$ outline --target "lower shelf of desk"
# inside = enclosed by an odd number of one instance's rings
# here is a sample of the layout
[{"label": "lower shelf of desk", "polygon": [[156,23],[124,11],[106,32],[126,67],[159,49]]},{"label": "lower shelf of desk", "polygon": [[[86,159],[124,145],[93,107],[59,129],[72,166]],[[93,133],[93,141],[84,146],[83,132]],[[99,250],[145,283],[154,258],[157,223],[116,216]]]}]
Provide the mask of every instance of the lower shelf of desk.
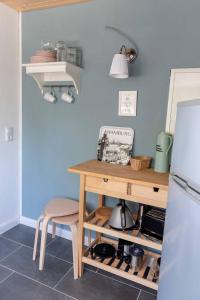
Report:
[{"label": "lower shelf of desk", "polygon": [[[109,272],[127,279],[137,283],[153,289],[156,290],[158,289],[158,276],[156,276],[158,265],[157,261],[160,256],[160,255],[150,251],[145,251],[142,268],[137,272],[133,269],[129,267],[126,263],[116,257],[104,259],[97,258],[93,259],[90,254],[88,250],[87,250],[82,258],[82,262],[103,270]],[[153,258],[152,260],[151,267],[148,266],[149,258]],[[93,242],[93,246],[95,245]]]}]

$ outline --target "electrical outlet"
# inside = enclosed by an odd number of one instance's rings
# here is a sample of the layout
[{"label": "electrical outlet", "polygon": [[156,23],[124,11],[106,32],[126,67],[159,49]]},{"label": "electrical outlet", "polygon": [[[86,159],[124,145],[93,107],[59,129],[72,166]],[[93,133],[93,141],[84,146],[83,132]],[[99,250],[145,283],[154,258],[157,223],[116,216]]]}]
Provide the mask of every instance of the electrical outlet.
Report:
[{"label": "electrical outlet", "polygon": [[5,142],[10,142],[14,140],[14,128],[12,127],[5,127],[5,132],[4,130],[5,136]]},{"label": "electrical outlet", "polygon": [[121,116],[136,116],[137,114],[137,91],[119,91],[119,98],[118,115]]}]

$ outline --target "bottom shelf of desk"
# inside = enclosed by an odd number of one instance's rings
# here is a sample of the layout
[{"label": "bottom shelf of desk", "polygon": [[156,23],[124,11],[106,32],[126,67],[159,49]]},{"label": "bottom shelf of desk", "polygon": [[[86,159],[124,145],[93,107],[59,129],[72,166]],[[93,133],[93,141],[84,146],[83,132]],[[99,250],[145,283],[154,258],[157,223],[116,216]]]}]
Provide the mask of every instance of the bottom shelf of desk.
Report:
[{"label": "bottom shelf of desk", "polygon": [[[137,272],[126,264],[126,263],[116,257],[104,259],[98,258],[93,259],[90,254],[88,250],[89,248],[85,251],[85,255],[82,258],[82,262],[91,265],[95,267],[106,271],[125,278],[129,280],[133,281],[137,283],[153,289],[156,290],[158,289],[158,277],[156,273],[157,273],[157,261],[160,256],[160,255],[150,251],[145,251],[142,268]],[[152,259],[151,267],[148,266],[149,259],[150,257],[154,259]],[[96,244],[94,243],[91,245],[93,246]],[[103,240],[100,241],[103,242]]]}]

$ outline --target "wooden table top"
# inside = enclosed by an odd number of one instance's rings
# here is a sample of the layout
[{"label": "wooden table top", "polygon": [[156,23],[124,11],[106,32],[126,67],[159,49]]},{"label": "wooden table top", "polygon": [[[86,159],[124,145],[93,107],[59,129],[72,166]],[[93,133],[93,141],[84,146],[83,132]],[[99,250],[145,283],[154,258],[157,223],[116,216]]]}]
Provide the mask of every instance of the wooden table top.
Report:
[{"label": "wooden table top", "polygon": [[139,171],[134,171],[129,164],[129,166],[114,165],[96,160],[90,160],[85,162],[69,168],[68,171],[72,173],[94,176],[103,178],[114,179],[119,181],[123,181],[131,183],[135,183],[142,184],[148,186],[153,186],[165,189],[166,190],[168,189],[169,173],[158,173],[151,169],[147,169]]}]

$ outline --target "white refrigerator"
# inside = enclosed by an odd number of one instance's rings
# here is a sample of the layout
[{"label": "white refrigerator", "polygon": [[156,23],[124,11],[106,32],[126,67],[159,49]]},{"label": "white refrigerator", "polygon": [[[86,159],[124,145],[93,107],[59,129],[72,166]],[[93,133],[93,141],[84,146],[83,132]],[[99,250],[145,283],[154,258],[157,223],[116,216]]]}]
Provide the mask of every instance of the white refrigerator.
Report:
[{"label": "white refrigerator", "polygon": [[162,257],[161,262],[160,279],[157,300],[200,300],[200,100],[193,100],[178,104],[175,134],[172,155],[172,162],[170,174],[169,191],[165,225]]}]

